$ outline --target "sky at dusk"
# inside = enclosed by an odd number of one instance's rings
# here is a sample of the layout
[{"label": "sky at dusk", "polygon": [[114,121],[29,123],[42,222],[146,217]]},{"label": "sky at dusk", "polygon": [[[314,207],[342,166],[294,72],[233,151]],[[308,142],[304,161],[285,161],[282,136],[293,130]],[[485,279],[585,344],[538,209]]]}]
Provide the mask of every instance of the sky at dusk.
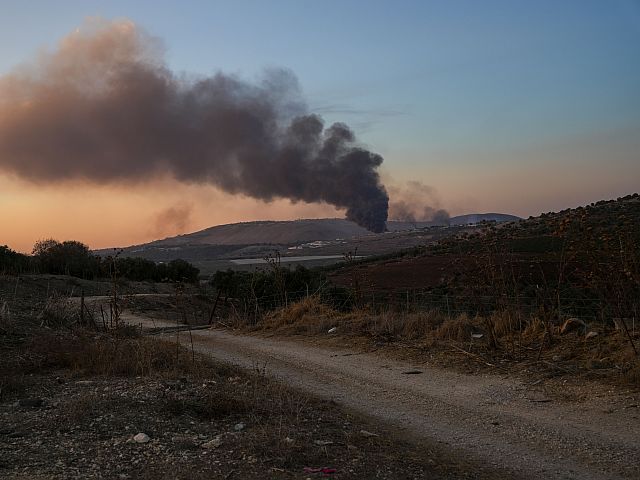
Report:
[{"label": "sky at dusk", "polygon": [[[0,1],[0,155],[5,155],[2,126],[11,124],[17,88],[8,81],[44,55],[57,50],[62,40],[92,19],[108,22],[129,22],[156,39],[163,49],[166,66],[178,76],[209,76],[222,72],[252,84],[268,69],[286,69],[296,77],[309,113],[321,114],[326,125],[339,121],[349,125],[362,145],[385,158],[379,172],[391,198],[410,180],[429,186],[429,202],[454,214],[478,212],[510,213],[526,217],[637,192],[640,181],[640,0],[578,1],[398,1],[184,1]],[[66,178],[42,181],[17,168],[14,160],[0,157],[0,243],[25,252],[40,238],[77,239],[97,248],[138,243],[235,221],[343,216],[345,211],[323,202],[294,202],[279,198],[267,202],[188,178],[179,182],[171,175],[156,175],[131,181]]]}]

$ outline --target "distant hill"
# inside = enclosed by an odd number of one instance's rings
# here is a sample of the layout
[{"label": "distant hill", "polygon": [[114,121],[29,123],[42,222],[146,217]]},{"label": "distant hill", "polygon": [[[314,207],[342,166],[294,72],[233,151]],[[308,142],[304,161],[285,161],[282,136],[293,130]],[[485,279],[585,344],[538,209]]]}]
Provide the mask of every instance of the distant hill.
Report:
[{"label": "distant hill", "polygon": [[207,245],[241,245],[264,244],[279,244],[284,245],[323,240],[344,239],[372,234],[367,230],[345,219],[304,219],[291,221],[261,221],[230,224],[211,227],[194,233],[182,235],[152,242],[147,245],[154,246]]},{"label": "distant hill", "polygon": [[[180,235],[125,248],[129,251],[140,250],[146,247],[162,248],[186,246],[207,245],[248,245],[265,244],[288,245],[317,241],[326,241],[340,239],[347,239],[366,236],[374,234],[352,222],[344,219],[303,219],[290,221],[258,221],[229,224],[215,226],[192,233]],[[493,213],[485,214],[471,214],[458,216],[450,218],[450,225],[463,225],[488,221],[504,222],[519,220],[521,218],[512,215]],[[390,220],[387,225],[389,231],[401,231],[440,225],[436,222],[406,222]],[[113,249],[97,250],[97,253],[112,252]]]},{"label": "distant hill", "polygon": [[[331,252],[323,252],[328,255],[340,254],[356,247],[366,254],[372,254],[364,245],[389,243],[389,247],[376,247],[375,251],[410,247],[423,240],[410,237],[412,231],[421,234],[421,229],[441,225],[435,222],[410,222],[388,221],[387,226],[390,234],[375,234],[345,219],[302,219],[291,221],[255,221],[215,226],[192,233],[167,238],[124,248],[123,256],[143,257],[155,261],[167,261],[180,258],[194,262],[226,260],[237,258],[256,257],[261,258],[276,249],[290,255],[307,254],[322,255],[318,248],[333,245]],[[504,221],[518,218],[510,215],[494,214],[477,214],[451,218],[453,227],[486,220]],[[96,254],[105,256],[113,254],[114,249],[95,250]],[[229,265],[216,264],[215,268],[222,268]],[[203,268],[214,268],[210,266],[199,265]]]},{"label": "distant hill", "polygon": [[[290,221],[258,221],[229,224],[215,226],[192,233],[180,235],[150,242],[142,245],[128,247],[127,250],[145,247],[172,247],[204,245],[248,245],[265,244],[288,245],[317,241],[326,241],[340,239],[350,239],[374,234],[352,222],[344,219],[302,219]],[[473,214],[457,216],[450,219],[450,225],[463,225],[488,221],[502,222],[520,220],[520,218],[512,215],[493,213]],[[390,220],[387,225],[389,231],[401,231],[440,225],[436,222],[406,222]]]},{"label": "distant hill", "polygon": [[[157,261],[167,261],[175,258],[194,259],[211,259],[224,257],[263,256],[266,246],[276,246],[283,247],[317,241],[334,241],[338,239],[349,239],[375,235],[352,222],[342,219],[305,219],[290,221],[255,221],[215,226],[189,234],[180,235],[124,248],[124,256],[138,256]],[[99,255],[109,255],[113,253],[113,248],[94,251]]]}]

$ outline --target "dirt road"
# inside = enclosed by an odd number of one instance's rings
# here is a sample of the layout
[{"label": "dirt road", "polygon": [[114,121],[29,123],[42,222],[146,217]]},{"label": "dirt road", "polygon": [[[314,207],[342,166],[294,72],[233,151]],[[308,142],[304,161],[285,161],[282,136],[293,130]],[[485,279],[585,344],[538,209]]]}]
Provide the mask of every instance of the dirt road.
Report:
[{"label": "dirt road", "polygon": [[[464,375],[445,370],[401,363],[370,354],[313,347],[292,341],[231,334],[220,330],[198,330],[192,332],[195,350],[212,357],[245,367],[266,367],[267,372],[294,386],[326,399],[332,399],[350,409],[363,413],[398,429],[405,435],[442,444],[466,458],[511,472],[518,478],[545,479],[595,479],[640,478],[640,402],[637,394],[595,394],[587,401],[578,404],[554,401],[540,396],[534,387],[514,378],[492,375]],[[170,327],[176,324],[146,319],[125,312],[123,320],[146,327]],[[181,333],[181,342],[188,346],[189,333]],[[412,370],[422,372],[408,374]]]}]

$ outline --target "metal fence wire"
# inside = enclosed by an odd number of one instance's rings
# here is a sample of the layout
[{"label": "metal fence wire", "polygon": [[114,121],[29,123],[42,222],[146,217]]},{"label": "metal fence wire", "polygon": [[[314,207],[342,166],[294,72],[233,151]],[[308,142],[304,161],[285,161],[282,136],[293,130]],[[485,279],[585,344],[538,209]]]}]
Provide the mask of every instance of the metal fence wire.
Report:
[{"label": "metal fence wire", "polygon": [[[326,286],[315,291],[285,291],[281,293],[257,297],[247,296],[243,298],[229,299],[239,313],[257,320],[260,315],[278,308],[285,307],[314,295],[324,304],[336,310],[344,311],[356,308],[364,308],[373,313],[381,313],[387,311],[414,313],[433,311],[450,316],[467,315],[472,316],[481,315],[485,316],[508,310],[525,316],[550,315],[559,321],[567,318],[576,317],[587,321],[610,322],[615,318],[620,316],[620,309],[598,298],[586,298],[537,296],[539,297],[479,294],[478,295],[437,293],[424,289],[413,289],[385,291],[371,289],[357,290]],[[635,329],[635,321],[638,304],[634,303],[626,308],[623,316],[632,321]]]}]

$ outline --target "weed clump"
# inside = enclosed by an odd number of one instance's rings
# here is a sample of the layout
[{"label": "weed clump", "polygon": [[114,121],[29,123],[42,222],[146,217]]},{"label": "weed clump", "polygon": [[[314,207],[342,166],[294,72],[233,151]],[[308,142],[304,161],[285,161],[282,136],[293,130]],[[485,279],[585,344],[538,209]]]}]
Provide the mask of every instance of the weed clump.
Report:
[{"label": "weed clump", "polygon": [[294,333],[318,333],[324,331],[332,327],[341,314],[329,306],[323,303],[318,296],[309,296],[297,302],[292,303],[282,308],[269,313],[265,317],[261,326],[268,329],[283,329],[294,326]]}]

